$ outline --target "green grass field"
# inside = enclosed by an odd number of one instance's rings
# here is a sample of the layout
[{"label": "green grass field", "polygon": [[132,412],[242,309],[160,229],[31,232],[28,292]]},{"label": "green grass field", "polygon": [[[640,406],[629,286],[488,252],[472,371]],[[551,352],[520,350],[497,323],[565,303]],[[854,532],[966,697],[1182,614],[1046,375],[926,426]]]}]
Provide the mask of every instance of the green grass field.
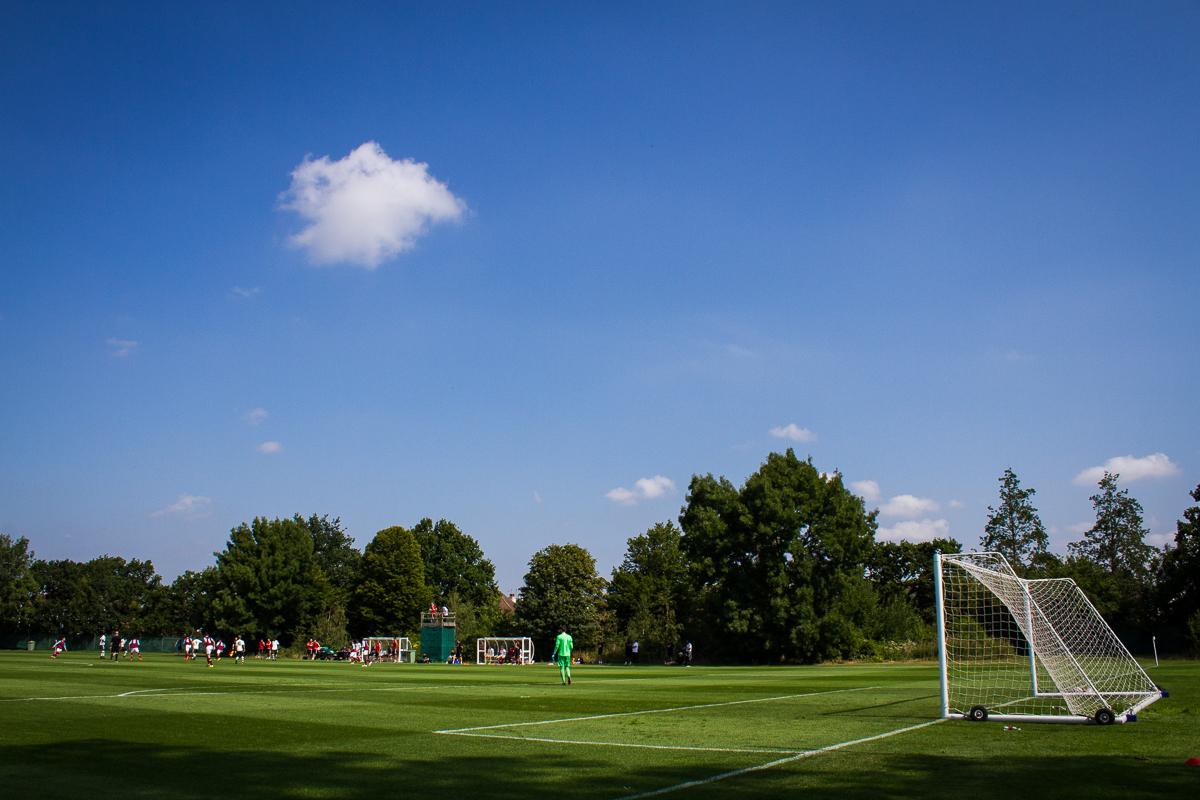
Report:
[{"label": "green grass field", "polygon": [[1183,763],[1200,752],[1200,662],[1175,661],[1149,671],[1170,693],[1129,725],[1023,725],[1021,731],[1004,732],[1000,723],[933,722],[938,704],[934,665],[855,665],[761,668],[577,666],[574,686],[563,687],[551,667],[377,665],[366,669],[341,663],[225,661],[214,669],[162,655],[147,655],[145,663],[100,662],[94,654],[72,653],[52,662],[44,653],[0,652],[0,791],[5,797],[82,797],[94,793],[122,797],[339,797],[354,796],[507,798],[561,796],[603,799],[662,795],[680,798],[814,796],[857,798],[1170,797],[1200,797],[1200,769]]}]

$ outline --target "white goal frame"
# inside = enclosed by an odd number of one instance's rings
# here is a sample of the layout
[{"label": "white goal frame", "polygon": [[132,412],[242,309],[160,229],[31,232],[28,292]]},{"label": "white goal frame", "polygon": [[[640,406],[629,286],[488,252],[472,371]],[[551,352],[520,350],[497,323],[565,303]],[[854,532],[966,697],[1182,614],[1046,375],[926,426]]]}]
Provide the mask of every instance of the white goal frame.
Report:
[{"label": "white goal frame", "polygon": [[1138,712],[1164,696],[1072,579],[1025,579],[1018,576],[1000,553],[934,554],[934,571],[942,718],[1009,721],[1122,723],[1136,721]]},{"label": "white goal frame", "polygon": [[403,636],[372,636],[363,638],[364,651],[363,658],[364,663],[369,662],[373,649],[374,643],[378,641],[381,645],[379,662],[388,663],[404,663],[409,661],[409,653],[412,649],[410,639]]},{"label": "white goal frame", "polygon": [[[477,665],[510,663],[523,664],[532,664],[534,660],[534,646],[531,637],[480,637],[477,641]],[[507,660],[507,654],[514,646],[517,650],[515,662]]]}]

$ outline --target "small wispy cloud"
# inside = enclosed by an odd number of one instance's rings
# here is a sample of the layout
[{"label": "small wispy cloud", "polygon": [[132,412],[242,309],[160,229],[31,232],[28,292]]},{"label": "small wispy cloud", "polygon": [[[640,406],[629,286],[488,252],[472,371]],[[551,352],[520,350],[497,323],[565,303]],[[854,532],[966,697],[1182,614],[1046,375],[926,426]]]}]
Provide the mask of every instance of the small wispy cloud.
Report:
[{"label": "small wispy cloud", "polygon": [[1148,478],[1162,478],[1178,474],[1180,468],[1165,454],[1160,452],[1141,457],[1129,455],[1110,458],[1104,464],[1084,469],[1074,477],[1073,482],[1077,485],[1089,485],[1097,483],[1102,479],[1105,472],[1119,474],[1122,481],[1131,482]]},{"label": "small wispy cloud", "polygon": [[340,160],[306,158],[291,173],[291,185],[281,196],[281,207],[297,212],[308,226],[290,238],[292,244],[305,250],[314,264],[347,263],[373,269],[384,261],[412,248],[430,224],[461,219],[466,209],[466,204],[429,173],[428,165],[410,160],[392,160],[375,141],[367,141]]},{"label": "small wispy cloud", "polygon": [[271,455],[276,454],[282,451],[283,447],[280,442],[271,440],[273,441],[264,441],[257,446],[257,451],[262,454]]},{"label": "small wispy cloud", "polygon": [[923,514],[939,510],[939,503],[929,498],[923,498],[908,494],[900,494],[892,497],[880,507],[880,513],[884,516],[907,518],[917,517]]},{"label": "small wispy cloud", "polygon": [[951,499],[946,505],[951,509],[956,509],[954,510],[962,509],[966,506],[962,501],[955,499]]},{"label": "small wispy cloud", "polygon": [[535,503],[539,506],[543,504],[543,499],[539,491],[535,490],[533,493],[533,499]]},{"label": "small wispy cloud", "polygon": [[1153,547],[1160,548],[1173,543],[1175,539],[1175,533],[1151,533],[1146,536],[1145,542]]},{"label": "small wispy cloud", "polygon": [[233,286],[230,292],[236,297],[243,299],[252,299],[262,292],[260,287],[249,287]]},{"label": "small wispy cloud", "polygon": [[798,426],[794,423],[790,423],[785,426],[779,426],[771,428],[769,432],[772,437],[786,439],[797,442],[812,442],[816,440],[816,434],[812,431],[806,428]]},{"label": "small wispy cloud", "polygon": [[211,515],[212,507],[212,499],[206,496],[198,496],[187,494],[181,494],[176,502],[151,513],[151,517],[160,517],[171,516],[189,519],[199,519]]},{"label": "small wispy cloud", "polygon": [[1067,526],[1067,530],[1071,533],[1077,535],[1082,535],[1092,528],[1094,524],[1093,522],[1079,522]]},{"label": "small wispy cloud", "polygon": [[105,341],[109,348],[109,352],[112,357],[121,358],[127,357],[139,346],[139,342],[135,340],[123,339],[114,337],[110,337]]},{"label": "small wispy cloud", "polygon": [[244,421],[251,425],[258,425],[268,418],[269,413],[265,408],[259,407],[255,407],[246,412],[243,416]]},{"label": "small wispy cloud", "polygon": [[915,543],[926,542],[941,538],[949,538],[950,530],[948,521],[944,519],[923,519],[919,520],[909,520],[898,522],[895,526],[877,528],[876,540],[893,542],[906,541]]},{"label": "small wispy cloud", "polygon": [[881,495],[879,484],[873,480],[863,480],[850,483],[850,488],[867,502],[874,502],[880,499]]},{"label": "small wispy cloud", "polygon": [[623,487],[614,488],[605,494],[607,498],[616,503],[626,505],[632,505],[643,500],[653,500],[675,490],[675,483],[670,479],[660,474],[650,478],[642,478],[635,481],[633,490]]}]

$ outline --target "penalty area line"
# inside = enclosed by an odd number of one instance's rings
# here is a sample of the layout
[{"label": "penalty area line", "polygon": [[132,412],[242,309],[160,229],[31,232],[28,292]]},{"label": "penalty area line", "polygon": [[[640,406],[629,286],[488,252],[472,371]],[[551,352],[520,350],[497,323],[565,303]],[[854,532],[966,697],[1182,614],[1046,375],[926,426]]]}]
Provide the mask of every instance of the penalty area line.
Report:
[{"label": "penalty area line", "polygon": [[762,771],[825,753],[887,738],[931,726],[946,721],[941,718],[874,735],[802,752],[762,764],[730,771],[706,778],[689,781],[646,792],[623,796],[616,800],[638,800],[663,795],[736,777],[753,772]]},{"label": "penalty area line", "polygon": [[760,698],[635,711],[521,722],[508,723],[431,731],[435,734],[463,734],[476,731],[518,727],[545,725],[632,716],[665,713],[759,703],[852,692],[874,690],[882,687],[872,686],[812,692]]},{"label": "penalty area line", "polygon": [[761,754],[799,754],[801,751],[760,748],[731,748],[679,745],[664,745],[559,739],[498,734],[459,732],[446,732],[445,735],[511,740],[522,742],[535,742],[556,744],[634,748],[660,750]]}]

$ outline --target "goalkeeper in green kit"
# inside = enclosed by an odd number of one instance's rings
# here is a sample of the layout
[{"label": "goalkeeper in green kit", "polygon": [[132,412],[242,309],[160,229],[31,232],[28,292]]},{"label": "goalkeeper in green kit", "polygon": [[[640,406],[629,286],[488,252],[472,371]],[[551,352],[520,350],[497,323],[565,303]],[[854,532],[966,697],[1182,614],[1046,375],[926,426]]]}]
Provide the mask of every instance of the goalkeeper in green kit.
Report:
[{"label": "goalkeeper in green kit", "polygon": [[566,632],[565,628],[560,628],[560,632],[556,638],[554,652],[551,659],[556,659],[559,669],[563,685],[571,685],[572,681],[570,668],[573,645],[573,637]]}]

